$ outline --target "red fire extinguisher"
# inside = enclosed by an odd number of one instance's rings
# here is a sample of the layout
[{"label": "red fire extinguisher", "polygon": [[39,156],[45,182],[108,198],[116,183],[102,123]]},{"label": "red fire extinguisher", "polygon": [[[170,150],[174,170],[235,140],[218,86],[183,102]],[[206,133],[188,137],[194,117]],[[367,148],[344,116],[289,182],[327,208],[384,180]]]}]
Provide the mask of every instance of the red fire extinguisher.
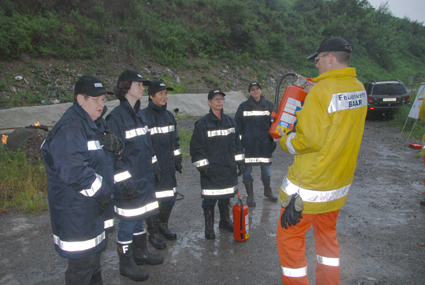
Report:
[{"label": "red fire extinguisher", "polygon": [[249,216],[248,205],[244,204],[241,198],[239,191],[237,191],[239,202],[240,205],[237,205],[237,204],[233,206],[233,221],[234,235],[234,239],[238,241],[246,241],[249,237]]},{"label": "red fire extinguisher", "polygon": [[[304,100],[307,95],[307,93],[302,87],[307,81],[311,81],[311,78],[306,78],[296,73],[288,72],[283,75],[280,80],[276,88],[275,102],[273,108],[272,115],[271,113],[272,120],[272,124],[270,128],[269,132],[272,137],[276,138],[280,137],[279,128],[286,134],[294,129],[296,120],[296,112],[302,109]],[[277,109],[278,104],[280,88],[282,81],[288,76],[296,76],[298,79],[294,85],[286,87],[278,108]]]}]

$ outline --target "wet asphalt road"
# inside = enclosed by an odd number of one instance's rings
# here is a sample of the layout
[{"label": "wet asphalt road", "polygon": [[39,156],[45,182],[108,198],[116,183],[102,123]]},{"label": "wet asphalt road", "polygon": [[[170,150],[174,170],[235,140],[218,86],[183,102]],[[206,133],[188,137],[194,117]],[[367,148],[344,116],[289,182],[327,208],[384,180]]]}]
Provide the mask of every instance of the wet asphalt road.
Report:
[{"label": "wet asphalt road", "polygon": [[[399,131],[391,127],[389,122],[367,121],[354,183],[346,204],[340,212],[337,228],[341,252],[341,284],[425,284],[425,247],[419,246],[418,242],[425,242],[425,209],[418,204],[423,197],[425,169],[420,151],[408,148],[404,145],[405,139],[399,137]],[[150,272],[150,278],[141,284],[281,284],[280,269],[276,246],[275,235],[280,205],[263,198],[259,167],[255,167],[253,173],[257,207],[250,210],[250,238],[244,242],[234,241],[232,233],[218,228],[219,213],[216,206],[215,221],[216,240],[204,239],[204,219],[201,204],[199,174],[186,158],[182,174],[177,174],[178,192],[184,195],[184,199],[177,201],[170,220],[170,227],[178,233],[177,241],[168,241],[166,249],[159,251],[150,247],[151,251],[163,254],[165,258],[164,264],[155,266],[142,266]],[[32,216],[12,211],[0,216],[0,284],[14,285],[19,284],[64,284],[64,274],[67,262],[54,251],[48,213]],[[108,246],[102,257],[102,271],[104,284],[137,284],[119,274],[115,232],[111,234]],[[271,168],[272,176],[272,188],[276,194],[288,166],[292,163],[292,157],[279,149],[274,154],[274,163]],[[315,257],[313,233],[311,229],[307,234],[307,253],[309,281],[314,284]],[[246,196],[239,177],[241,195]]]}]

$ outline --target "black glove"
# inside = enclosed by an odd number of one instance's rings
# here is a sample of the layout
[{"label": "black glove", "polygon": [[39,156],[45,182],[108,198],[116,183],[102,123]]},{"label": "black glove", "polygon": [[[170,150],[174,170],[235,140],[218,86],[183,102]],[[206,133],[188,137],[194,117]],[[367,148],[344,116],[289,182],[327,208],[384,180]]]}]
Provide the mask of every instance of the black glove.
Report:
[{"label": "black glove", "polygon": [[109,205],[110,201],[110,198],[107,199],[107,200],[99,202],[98,204],[99,206],[99,214],[101,217]]},{"label": "black glove", "polygon": [[204,169],[200,171],[201,175],[201,177],[208,179],[210,182],[211,178],[211,174],[209,170],[210,169]]},{"label": "black glove", "polygon": [[238,165],[239,171],[237,174],[239,176],[241,176],[245,171],[245,166],[243,165]]},{"label": "black glove", "polygon": [[177,162],[173,165],[175,166],[175,170],[178,171],[181,175],[182,173],[182,164],[179,162]]},{"label": "black glove", "polygon": [[123,187],[122,196],[125,201],[129,202],[134,199],[137,199],[139,196],[137,189],[134,185],[130,183],[126,183]]},{"label": "black glove", "polygon": [[285,199],[282,203],[282,207],[285,208],[281,216],[281,226],[285,228],[286,229],[288,229],[288,226],[294,226],[303,218],[301,212],[302,214],[303,208],[304,210],[303,202],[299,194],[294,194]]},{"label": "black glove", "polygon": [[124,144],[121,139],[115,135],[110,131],[108,130],[103,134],[98,135],[98,137],[99,141],[102,146],[103,149],[111,152],[117,155],[121,155],[123,153],[124,149]]},{"label": "black glove", "polygon": [[155,179],[155,184],[156,186],[160,184],[161,180],[161,172],[159,172],[154,175]]}]

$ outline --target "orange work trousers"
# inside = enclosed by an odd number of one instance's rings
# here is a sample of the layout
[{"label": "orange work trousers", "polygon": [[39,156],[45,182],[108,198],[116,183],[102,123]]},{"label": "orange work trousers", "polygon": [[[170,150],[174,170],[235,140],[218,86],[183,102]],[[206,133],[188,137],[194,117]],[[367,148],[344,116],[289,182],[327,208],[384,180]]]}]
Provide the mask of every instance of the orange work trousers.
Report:
[{"label": "orange work trousers", "polygon": [[[286,229],[282,227],[279,219],[276,238],[278,252],[282,269],[282,284],[301,285],[309,285],[307,273],[307,261],[305,255],[305,237],[306,233],[313,224],[315,246],[315,250],[317,255],[316,278],[316,285],[326,284],[327,285],[340,284],[339,246],[336,236],[336,227],[339,210],[337,211],[321,214],[303,214],[303,217],[296,226],[291,226]],[[284,208],[282,208],[279,217],[283,214]]]}]

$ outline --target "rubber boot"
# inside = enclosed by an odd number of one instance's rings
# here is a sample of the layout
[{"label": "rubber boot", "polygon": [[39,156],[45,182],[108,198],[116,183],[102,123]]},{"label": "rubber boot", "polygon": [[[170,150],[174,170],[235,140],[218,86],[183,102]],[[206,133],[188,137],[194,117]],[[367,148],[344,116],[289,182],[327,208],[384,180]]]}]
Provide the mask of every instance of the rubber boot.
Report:
[{"label": "rubber boot", "polygon": [[270,181],[269,179],[267,180],[262,180],[264,187],[264,196],[268,198],[269,198],[269,200],[273,202],[277,202],[277,197],[273,195],[272,191],[270,187]]},{"label": "rubber boot", "polygon": [[177,236],[175,232],[171,231],[168,227],[168,223],[171,212],[165,212],[161,211],[159,215],[157,217],[157,226],[159,231],[162,235],[164,237],[169,240],[176,240],[177,238]]},{"label": "rubber boot", "polygon": [[90,281],[89,285],[103,285],[102,274],[101,276],[101,271],[99,271],[94,274],[93,275]]},{"label": "rubber boot", "polygon": [[159,233],[157,226],[157,221],[156,216],[152,216],[146,219],[147,229],[149,236],[149,241],[154,248],[158,249],[162,249],[166,248],[166,244],[164,239],[163,239]]},{"label": "rubber boot", "polygon": [[162,264],[164,260],[163,256],[159,254],[155,254],[148,251],[147,242],[147,235],[148,234],[144,233],[142,234],[133,236],[134,258],[135,261],[137,265],[145,264],[154,265]]},{"label": "rubber boot", "polygon": [[206,206],[208,207],[203,207],[205,219],[205,238],[208,239],[215,239],[214,224],[214,206]]},{"label": "rubber boot", "polygon": [[256,203],[254,198],[253,189],[253,180],[248,180],[250,181],[243,181],[244,184],[246,189],[247,195],[247,199],[246,204],[247,202],[248,207],[256,207]]},{"label": "rubber boot", "polygon": [[119,264],[120,274],[129,278],[134,281],[142,281],[146,280],[149,276],[149,272],[146,270],[140,267],[135,263],[133,253],[133,244],[128,244],[124,245],[117,242],[117,247],[119,258]]},{"label": "rubber boot", "polygon": [[229,202],[224,204],[218,203],[218,204],[220,215],[219,229],[220,228],[222,228],[227,230],[233,232],[233,223],[231,219],[230,218],[230,204]]}]

